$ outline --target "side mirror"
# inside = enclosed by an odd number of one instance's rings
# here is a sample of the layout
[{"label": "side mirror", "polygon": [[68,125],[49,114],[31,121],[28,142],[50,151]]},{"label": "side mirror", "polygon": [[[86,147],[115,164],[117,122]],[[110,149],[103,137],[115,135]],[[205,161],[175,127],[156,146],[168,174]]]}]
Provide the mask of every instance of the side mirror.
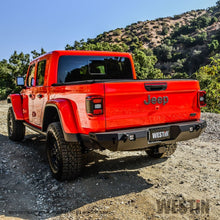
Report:
[{"label": "side mirror", "polygon": [[16,80],[16,85],[19,86],[24,86],[24,78],[22,77],[17,77]]}]

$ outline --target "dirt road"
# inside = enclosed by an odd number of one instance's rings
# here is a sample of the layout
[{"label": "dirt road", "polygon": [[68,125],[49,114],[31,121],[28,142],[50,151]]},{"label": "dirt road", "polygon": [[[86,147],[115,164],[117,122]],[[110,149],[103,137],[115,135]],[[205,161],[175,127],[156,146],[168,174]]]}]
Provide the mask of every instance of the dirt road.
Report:
[{"label": "dirt road", "polygon": [[208,127],[205,132],[200,138],[186,142],[179,143],[176,152],[169,159],[150,159],[145,152],[138,151],[132,152],[122,152],[98,151],[92,152],[85,156],[85,168],[80,178],[71,182],[58,182],[51,175],[45,155],[45,141],[43,136],[28,131],[25,140],[19,143],[12,142],[7,137],[6,119],[8,106],[0,102],[0,210],[0,219],[119,219],[220,219],[220,115],[207,113],[201,115],[208,121]]}]

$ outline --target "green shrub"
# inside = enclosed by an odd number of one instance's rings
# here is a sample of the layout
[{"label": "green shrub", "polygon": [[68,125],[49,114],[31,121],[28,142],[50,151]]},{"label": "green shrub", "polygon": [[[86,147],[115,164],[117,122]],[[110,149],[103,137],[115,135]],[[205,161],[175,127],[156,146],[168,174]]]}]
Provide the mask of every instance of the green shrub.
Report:
[{"label": "green shrub", "polygon": [[219,48],[219,44],[218,40],[211,40],[213,41],[209,44],[208,45],[209,51],[211,52],[217,50]]},{"label": "green shrub", "polygon": [[191,36],[186,35],[182,35],[178,37],[178,43],[181,43],[185,45],[183,46],[189,47],[194,46],[196,43],[196,38],[191,37]]},{"label": "green shrub", "polygon": [[172,79],[188,79],[189,77],[187,73],[183,72],[183,73],[178,72],[176,73],[172,76]]},{"label": "green shrub", "polygon": [[164,61],[165,62],[171,59],[172,59],[172,55],[173,47],[171,46],[165,45],[167,44],[163,44],[161,45],[158,47],[157,47],[154,49],[154,53],[160,61]]},{"label": "green shrub", "polygon": [[207,94],[206,96],[207,98],[207,107],[204,109],[207,111],[213,112],[220,113],[220,58],[216,58],[212,57],[211,60],[210,64],[202,67],[195,73],[197,79],[199,80],[201,89],[204,90],[206,90]]},{"label": "green shrub", "polygon": [[181,15],[174,15],[173,19],[176,20],[180,19],[181,17]]},{"label": "green shrub", "polygon": [[167,35],[169,31],[169,27],[167,26],[163,26],[161,33],[163,35]]},{"label": "green shrub", "polygon": [[113,35],[116,36],[120,36],[122,32],[121,31],[120,29],[117,29],[113,31]]},{"label": "green shrub", "polygon": [[145,52],[149,53],[149,51],[136,49],[133,53],[133,57],[136,71],[138,79],[151,79],[160,78],[164,78],[163,74],[162,74],[161,70],[158,69],[154,67],[157,61],[157,60],[156,56],[146,54]]}]

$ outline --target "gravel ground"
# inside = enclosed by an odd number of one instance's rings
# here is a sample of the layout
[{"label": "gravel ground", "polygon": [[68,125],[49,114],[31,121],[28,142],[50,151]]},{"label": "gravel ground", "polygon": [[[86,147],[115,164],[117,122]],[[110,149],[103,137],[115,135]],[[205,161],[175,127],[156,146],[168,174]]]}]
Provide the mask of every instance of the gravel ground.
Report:
[{"label": "gravel ground", "polygon": [[26,137],[22,142],[13,142],[8,139],[7,134],[6,121],[8,105],[1,101],[0,106],[0,114],[1,118],[0,125],[0,219],[133,219],[220,219],[220,114],[203,113],[202,118],[207,120],[208,126],[205,132],[197,139],[179,143],[176,152],[170,157],[166,159],[150,159],[143,151],[127,152],[94,151],[85,156],[86,165],[80,178],[71,182],[58,182],[51,175],[45,155],[45,141],[44,137],[28,130]]}]

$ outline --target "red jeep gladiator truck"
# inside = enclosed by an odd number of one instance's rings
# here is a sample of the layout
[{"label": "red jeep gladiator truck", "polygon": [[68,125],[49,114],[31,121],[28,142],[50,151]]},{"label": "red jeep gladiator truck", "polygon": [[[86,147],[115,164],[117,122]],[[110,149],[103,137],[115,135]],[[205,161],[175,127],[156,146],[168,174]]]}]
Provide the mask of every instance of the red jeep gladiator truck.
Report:
[{"label": "red jeep gladiator truck", "polygon": [[171,155],[176,150],[176,142],[183,141],[198,137],[206,126],[206,122],[200,119],[200,108],[205,105],[205,91],[200,91],[199,82],[195,80],[137,80],[132,56],[128,53],[87,51],[53,51],[37,58],[31,62],[25,80],[21,77],[17,77],[17,85],[24,86],[19,94],[10,94],[8,101],[13,105],[9,108],[7,117],[9,138],[14,141],[20,141],[24,138],[26,126],[46,136],[47,155],[51,171],[54,177],[59,180],[74,179],[79,175],[82,167],[82,154],[91,149],[108,149],[113,151],[136,150],[145,150],[149,156],[158,158]]}]

